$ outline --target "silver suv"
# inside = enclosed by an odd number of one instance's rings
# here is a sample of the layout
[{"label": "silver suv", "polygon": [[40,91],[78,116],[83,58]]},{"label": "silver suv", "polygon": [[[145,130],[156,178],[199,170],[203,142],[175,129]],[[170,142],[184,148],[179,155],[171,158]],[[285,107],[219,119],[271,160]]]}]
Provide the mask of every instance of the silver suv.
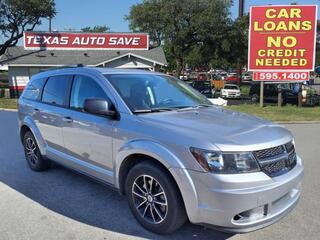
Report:
[{"label": "silver suv", "polygon": [[294,141],[290,132],[285,128],[262,119],[214,106],[205,97],[183,82],[172,77],[159,73],[131,70],[96,68],[66,68],[52,70],[35,75],[28,84],[19,100],[19,117],[21,140],[24,146],[25,156],[31,169],[37,171],[47,170],[52,161],[77,171],[118,189],[120,193],[126,195],[131,211],[139,223],[149,230],[161,234],[173,232],[184,224],[187,219],[196,224],[206,225],[226,231],[237,232],[245,232],[255,230],[274,223],[292,210],[298,202],[303,172],[303,166],[300,158],[296,154]]}]

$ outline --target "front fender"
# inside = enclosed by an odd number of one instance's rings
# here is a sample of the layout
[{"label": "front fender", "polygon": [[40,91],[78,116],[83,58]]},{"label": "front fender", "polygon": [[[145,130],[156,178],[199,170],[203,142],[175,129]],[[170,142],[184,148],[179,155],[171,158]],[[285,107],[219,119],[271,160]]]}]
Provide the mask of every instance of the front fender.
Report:
[{"label": "front fender", "polygon": [[119,176],[120,168],[123,162],[131,155],[136,154],[140,154],[149,156],[159,161],[163,165],[167,168],[185,168],[184,164],[180,160],[178,157],[161,144],[154,141],[141,139],[143,140],[132,140],[128,142],[120,148],[116,154],[114,166],[115,166],[114,173],[115,171],[115,184],[118,189],[119,187]]},{"label": "front fender", "polygon": [[20,122],[20,131],[23,126],[27,126],[31,131],[35,138],[39,148],[42,156],[45,156],[46,154],[46,143],[41,134],[38,128],[33,119],[29,116],[25,116]]}]

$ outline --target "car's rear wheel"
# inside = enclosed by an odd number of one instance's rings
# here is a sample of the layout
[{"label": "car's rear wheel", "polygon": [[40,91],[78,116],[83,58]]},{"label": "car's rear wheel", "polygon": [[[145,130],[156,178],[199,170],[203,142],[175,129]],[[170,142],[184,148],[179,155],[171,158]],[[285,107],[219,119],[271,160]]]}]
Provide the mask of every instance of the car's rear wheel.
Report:
[{"label": "car's rear wheel", "polygon": [[126,180],[125,189],[130,208],[133,214],[140,224],[150,231],[160,234],[167,234],[176,230],[182,226],[187,219],[183,202],[178,188],[171,175],[160,166],[147,162],[142,162],[142,163],[135,165],[129,172]]},{"label": "car's rear wheel", "polygon": [[23,141],[23,142],[25,157],[30,168],[35,171],[43,171],[49,168],[50,166],[50,161],[46,159],[44,159],[40,152],[40,151],[34,136],[33,135],[30,131],[27,131],[24,136]]},{"label": "car's rear wheel", "polygon": [[251,101],[254,103],[258,102],[259,98],[257,94],[253,94],[251,97]]}]

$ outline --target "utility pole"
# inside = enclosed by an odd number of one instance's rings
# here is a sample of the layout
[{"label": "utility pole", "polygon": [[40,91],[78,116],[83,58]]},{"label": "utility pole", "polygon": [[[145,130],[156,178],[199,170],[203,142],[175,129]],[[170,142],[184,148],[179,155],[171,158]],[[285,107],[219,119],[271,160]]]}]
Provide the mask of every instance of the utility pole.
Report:
[{"label": "utility pole", "polygon": [[[239,18],[243,17],[244,12],[244,8],[245,0],[239,0],[239,4],[238,15]],[[240,61],[241,60],[238,60],[237,67],[238,68],[239,80],[242,80],[242,65]]]},{"label": "utility pole", "polygon": [[49,20],[49,32],[53,31],[52,30],[52,25],[51,27],[52,21],[52,17],[50,15]]},{"label": "utility pole", "polygon": [[243,16],[244,12],[244,10],[245,0],[239,0],[239,9],[238,16],[241,17]]}]

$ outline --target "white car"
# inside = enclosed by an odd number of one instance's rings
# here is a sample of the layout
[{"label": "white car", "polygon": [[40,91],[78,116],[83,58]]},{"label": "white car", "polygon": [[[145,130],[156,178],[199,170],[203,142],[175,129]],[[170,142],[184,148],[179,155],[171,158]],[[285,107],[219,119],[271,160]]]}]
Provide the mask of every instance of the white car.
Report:
[{"label": "white car", "polygon": [[221,90],[221,97],[224,98],[240,98],[241,96],[241,92],[239,86],[234,84],[225,84],[224,88],[222,89]]}]

